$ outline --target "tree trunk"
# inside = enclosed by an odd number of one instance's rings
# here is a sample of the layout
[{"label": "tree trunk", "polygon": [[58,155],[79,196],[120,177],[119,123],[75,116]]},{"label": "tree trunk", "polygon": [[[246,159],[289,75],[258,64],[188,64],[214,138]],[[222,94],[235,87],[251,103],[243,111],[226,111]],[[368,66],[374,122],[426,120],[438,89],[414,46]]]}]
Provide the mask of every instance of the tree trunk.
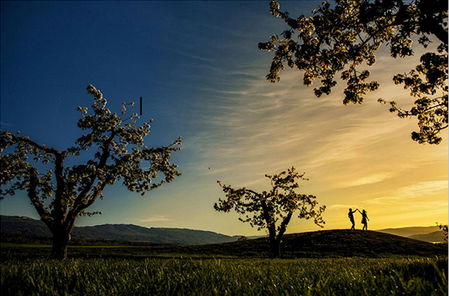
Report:
[{"label": "tree trunk", "polygon": [[276,225],[272,224],[268,227],[269,233],[269,242],[270,248],[271,258],[276,258],[280,256],[280,252],[279,247],[277,243],[276,237],[275,226]]},{"label": "tree trunk", "polygon": [[63,229],[64,230],[54,231],[53,233],[53,237],[52,254],[55,259],[60,259],[62,260],[67,258],[67,255],[68,243],[70,239],[70,233],[71,231]]},{"label": "tree trunk", "polygon": [[280,247],[282,238],[286,230],[287,225],[290,221],[293,212],[289,212],[288,214],[281,223],[279,231],[276,237],[275,230],[275,229],[274,225],[272,225],[270,233],[270,244],[271,254],[272,258],[279,258],[281,255]]},{"label": "tree trunk", "polygon": [[277,258],[281,257],[281,245],[279,241],[278,240],[274,240],[271,242],[270,240],[270,244],[271,258]]},{"label": "tree trunk", "polygon": [[270,246],[271,256],[274,260],[274,258],[279,258],[281,254],[280,249],[280,241],[276,240],[272,240],[274,241],[270,241]]}]

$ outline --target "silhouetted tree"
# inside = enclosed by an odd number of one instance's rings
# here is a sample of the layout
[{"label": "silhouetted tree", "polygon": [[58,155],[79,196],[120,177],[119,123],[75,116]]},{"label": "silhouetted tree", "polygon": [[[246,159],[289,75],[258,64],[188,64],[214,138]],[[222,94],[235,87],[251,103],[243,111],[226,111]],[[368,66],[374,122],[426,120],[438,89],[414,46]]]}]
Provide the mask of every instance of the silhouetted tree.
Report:
[{"label": "silhouetted tree", "polygon": [[259,230],[267,227],[269,234],[269,241],[271,254],[273,258],[280,256],[280,247],[281,241],[294,212],[299,209],[299,219],[314,219],[315,224],[321,227],[325,223],[321,215],[327,207],[323,206],[317,208],[316,196],[297,193],[296,190],[299,187],[298,180],[307,180],[304,175],[297,173],[294,167],[286,172],[284,171],[275,175],[264,175],[271,180],[272,190],[259,193],[245,187],[236,189],[218,182],[226,195],[226,199],[220,199],[213,207],[218,211],[228,212],[233,208],[238,213],[247,217],[243,218],[238,219],[243,222],[249,222],[252,227],[257,226]]},{"label": "silhouetted tree", "polygon": [[[181,140],[180,138],[168,147],[150,148],[144,145],[144,140],[150,131],[150,123],[145,123],[141,126],[136,126],[137,116],[136,112],[125,119],[127,105],[124,102],[120,116],[106,108],[107,102],[102,93],[91,84],[86,89],[94,98],[91,115],[86,107],[77,107],[82,115],[78,122],[78,127],[87,132],[76,141],[76,146],[63,150],[52,148],[23,136],[19,132],[15,134],[7,130],[0,132],[0,164],[1,168],[0,179],[3,189],[0,189],[0,197],[13,194],[19,190],[27,191],[29,199],[44,223],[48,226],[53,235],[53,257],[66,259],[68,242],[76,219],[81,215],[99,214],[99,212],[90,213],[85,210],[99,198],[105,198],[102,193],[105,187],[121,180],[128,190],[138,192],[144,195],[146,191],[157,188],[181,175],[177,170],[177,166],[169,162],[172,153],[180,150]],[[68,166],[65,161],[70,157],[79,156],[82,152],[92,149],[96,151],[86,163]],[[163,173],[165,177],[158,177],[159,172]]]},{"label": "silhouetted tree", "polygon": [[[362,103],[364,94],[379,89],[378,81],[368,81],[371,72],[365,69],[374,65],[376,61],[375,53],[383,44],[389,45],[391,58],[406,57],[414,54],[412,36],[417,36],[418,43],[427,49],[432,35],[441,42],[436,52],[427,52],[422,55],[419,64],[408,73],[397,74],[393,78],[394,84],[401,84],[410,91],[410,95],[415,98],[414,106],[409,110],[398,107],[395,101],[390,101],[390,111],[396,113],[401,118],[417,117],[420,131],[412,133],[412,139],[420,143],[437,144],[441,142],[440,131],[448,127],[447,45],[448,41],[447,18],[448,4],[447,0],[414,0],[405,2],[401,0],[336,0],[332,5],[327,1],[312,11],[313,15],[309,17],[302,15],[297,18],[290,17],[289,13],[279,11],[280,6],[277,0],[270,0],[270,13],[284,20],[289,28],[279,35],[272,35],[270,41],[259,43],[259,49],[275,52],[267,79],[272,82],[280,81],[279,72],[285,68],[285,64],[304,72],[303,83],[309,87],[317,77],[321,80],[321,86],[313,89],[317,98],[324,94],[330,94],[332,89],[337,83],[335,79],[337,72],[341,73],[341,79],[348,83],[344,91],[344,104],[355,103]],[[382,103],[387,103],[382,99],[378,100]]]}]

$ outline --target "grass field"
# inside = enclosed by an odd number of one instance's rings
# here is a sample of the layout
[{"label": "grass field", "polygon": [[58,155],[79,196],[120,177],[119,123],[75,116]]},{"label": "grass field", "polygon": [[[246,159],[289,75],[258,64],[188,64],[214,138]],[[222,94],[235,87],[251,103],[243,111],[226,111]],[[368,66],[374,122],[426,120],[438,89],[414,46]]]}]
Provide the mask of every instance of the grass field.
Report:
[{"label": "grass field", "polygon": [[8,295],[447,295],[447,259],[425,259],[421,258],[407,259],[394,258],[382,259],[351,258],[339,259],[216,259],[181,259],[145,259],[141,260],[119,259],[70,259],[63,262],[43,259],[1,262],[1,295]]},{"label": "grass field", "polygon": [[[48,259],[49,248],[41,245],[2,245],[1,282],[1,295],[447,295],[447,280],[448,264],[447,257],[424,258],[420,257],[361,258],[357,257],[341,258],[299,259],[223,258],[211,259],[207,256],[185,257],[181,254],[160,253],[160,257],[145,258],[144,248],[126,247],[72,247],[69,251],[74,256],[64,261]],[[87,258],[87,253],[96,254],[93,258]],[[123,254],[122,258],[117,257],[118,252]]]}]

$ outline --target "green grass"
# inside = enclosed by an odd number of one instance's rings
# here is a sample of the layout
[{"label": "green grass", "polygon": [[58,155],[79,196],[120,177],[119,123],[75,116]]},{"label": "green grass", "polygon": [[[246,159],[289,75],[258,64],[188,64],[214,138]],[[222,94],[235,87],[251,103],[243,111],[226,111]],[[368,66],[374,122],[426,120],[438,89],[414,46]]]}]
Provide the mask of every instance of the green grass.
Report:
[{"label": "green grass", "polygon": [[356,258],[332,259],[280,259],[276,260],[264,259],[147,259],[141,260],[119,259],[95,259],[69,259],[65,261],[38,259],[21,261],[11,260],[1,263],[1,295],[8,295],[447,295],[447,259],[432,259],[426,258],[402,259],[398,258],[378,259]]}]

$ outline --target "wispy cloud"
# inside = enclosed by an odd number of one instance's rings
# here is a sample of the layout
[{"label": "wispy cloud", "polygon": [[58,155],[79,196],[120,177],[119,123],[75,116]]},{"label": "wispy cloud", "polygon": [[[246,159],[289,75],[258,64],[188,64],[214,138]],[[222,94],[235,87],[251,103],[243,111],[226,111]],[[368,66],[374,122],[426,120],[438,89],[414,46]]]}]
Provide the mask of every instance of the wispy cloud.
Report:
[{"label": "wispy cloud", "polygon": [[388,173],[380,173],[371,175],[357,179],[356,179],[345,184],[344,187],[349,187],[366,185],[381,182],[394,176],[394,173],[390,173],[386,172]]},{"label": "wispy cloud", "polygon": [[430,181],[422,182],[402,188],[399,191],[398,196],[403,196],[413,198],[417,197],[421,197],[425,195],[432,195],[442,193],[447,193],[448,187],[448,180],[440,180],[436,181]]},{"label": "wispy cloud", "polygon": [[[405,141],[410,145],[414,144],[408,136],[411,122],[397,119],[375,100],[380,94],[361,105],[343,106],[341,95],[343,85],[338,86],[330,96],[317,99],[313,94],[312,89],[301,85],[301,74],[287,70],[283,75],[282,82],[278,84],[268,83],[264,78],[264,72],[254,67],[253,72],[245,71],[247,79],[238,82],[238,88],[232,86],[232,79],[223,89],[204,88],[208,95],[202,106],[208,112],[203,112],[195,121],[204,123],[205,128],[201,134],[196,136],[191,147],[200,152],[199,161],[205,161],[205,166],[214,168],[204,174],[216,174],[219,179],[229,178],[249,182],[257,182],[251,176],[258,176],[283,170],[293,165],[308,171],[312,170],[327,176],[329,168],[345,163],[346,167],[345,175],[333,176],[334,180],[332,185],[336,186],[336,180],[341,184],[336,187],[347,187],[378,183],[400,173],[404,165],[389,168],[388,155],[382,160],[376,154],[376,149],[384,153],[391,148],[393,156]],[[398,139],[397,134],[405,136]],[[233,69],[229,73],[238,71]]]},{"label": "wispy cloud", "polygon": [[0,122],[0,124],[2,128],[4,127],[9,128],[15,126],[15,124],[10,123],[6,122],[2,122],[4,121]]},{"label": "wispy cloud", "polygon": [[360,207],[356,204],[354,205],[348,204],[335,204],[330,206],[329,205],[328,209],[344,209],[348,210],[350,208],[355,209]]},{"label": "wispy cloud", "polygon": [[[429,202],[428,197],[435,195],[439,195],[447,197],[448,187],[448,180],[438,180],[436,181],[427,181],[399,188],[394,192],[388,196],[375,198],[367,201],[365,201],[369,204],[373,204],[382,205],[408,203],[412,202],[415,203],[419,202],[421,203],[425,203]],[[421,200],[416,200],[417,197]]]},{"label": "wispy cloud", "polygon": [[156,215],[143,219],[138,219],[138,221],[143,222],[161,222],[172,221],[172,219],[165,215]]},{"label": "wispy cloud", "polygon": [[[190,161],[190,167],[196,178],[204,180],[204,192],[216,192],[217,186],[214,181],[219,180],[236,187],[246,186],[256,190],[266,190],[270,185],[264,175],[279,172],[293,166],[305,172],[310,181],[302,184],[301,190],[315,194],[320,198],[320,203],[328,205],[328,215],[330,222],[336,214],[335,221],[339,221],[341,214],[349,208],[363,207],[380,217],[396,207],[384,208],[382,199],[405,210],[402,214],[407,213],[412,193],[431,193],[432,183],[418,185],[422,179],[421,170],[428,180],[444,180],[446,171],[437,173],[434,169],[447,159],[447,143],[436,147],[418,145],[410,139],[410,133],[416,129],[416,120],[402,120],[388,112],[388,107],[377,103],[377,98],[382,97],[410,103],[409,93],[391,82],[390,58],[378,62],[371,78],[381,81],[382,88],[367,97],[362,105],[342,105],[344,83],[340,82],[330,95],[316,98],[313,93],[313,87],[302,86],[302,74],[293,70],[283,71],[281,83],[271,84],[264,79],[270,68],[265,56],[260,59],[253,57],[239,62],[238,66],[224,65],[221,72],[213,71],[208,79],[218,79],[219,83],[203,84],[198,90],[203,94],[193,106],[196,116],[193,120],[200,129],[189,138],[184,138],[183,151],[195,152]],[[437,194],[431,196],[433,202],[441,203]],[[403,63],[397,70],[407,69],[411,65]],[[402,185],[403,191],[393,187]]]}]

